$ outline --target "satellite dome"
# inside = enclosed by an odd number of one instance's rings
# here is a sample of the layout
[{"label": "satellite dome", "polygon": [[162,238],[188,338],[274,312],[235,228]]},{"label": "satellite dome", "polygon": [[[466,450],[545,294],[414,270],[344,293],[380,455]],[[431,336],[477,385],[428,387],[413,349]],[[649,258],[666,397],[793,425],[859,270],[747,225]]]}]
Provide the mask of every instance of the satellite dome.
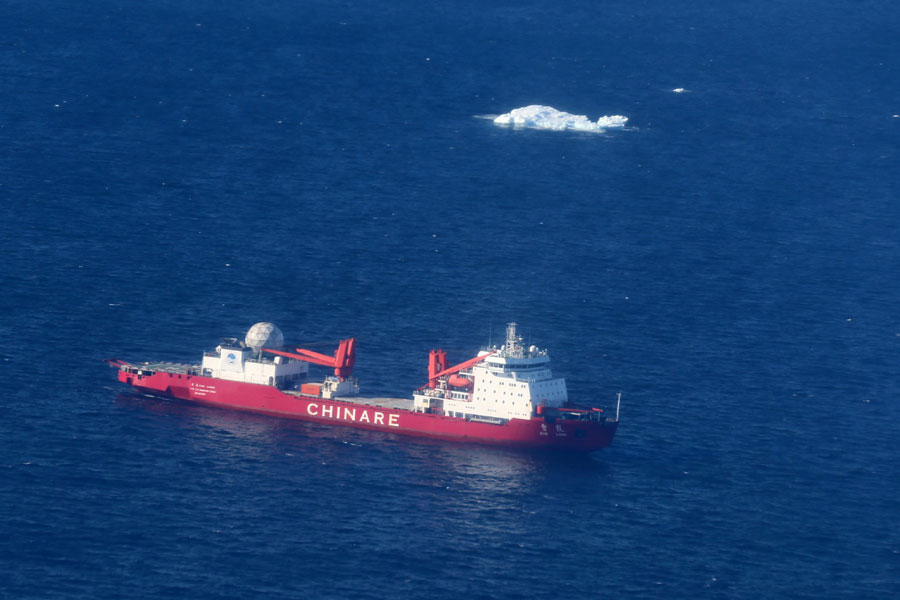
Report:
[{"label": "satellite dome", "polygon": [[247,333],[244,344],[258,354],[262,348],[281,348],[284,344],[284,338],[283,334],[279,328],[273,324],[268,322],[262,322],[254,324]]}]

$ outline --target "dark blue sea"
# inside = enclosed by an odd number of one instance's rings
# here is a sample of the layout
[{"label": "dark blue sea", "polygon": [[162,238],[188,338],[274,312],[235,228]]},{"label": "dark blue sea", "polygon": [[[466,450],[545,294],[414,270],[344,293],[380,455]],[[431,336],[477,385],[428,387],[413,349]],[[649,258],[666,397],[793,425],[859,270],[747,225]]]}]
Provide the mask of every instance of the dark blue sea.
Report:
[{"label": "dark blue sea", "polygon": [[[564,598],[885,599],[900,595],[900,5],[889,0],[559,1],[91,0],[4,0],[0,19],[0,597],[14,599],[229,598],[426,599]],[[132,394],[102,359],[197,361],[224,336],[241,337],[255,321],[274,321],[292,343],[330,352],[342,337],[357,337],[359,385],[370,395],[406,395],[425,382],[428,350],[442,346],[454,363],[469,358],[514,319],[528,342],[548,348],[575,401],[612,410],[621,391],[621,423],[613,446],[588,456],[551,455],[428,441],[244,414]],[[501,127],[486,118],[536,103],[587,117],[627,115],[627,127],[596,133]]]}]

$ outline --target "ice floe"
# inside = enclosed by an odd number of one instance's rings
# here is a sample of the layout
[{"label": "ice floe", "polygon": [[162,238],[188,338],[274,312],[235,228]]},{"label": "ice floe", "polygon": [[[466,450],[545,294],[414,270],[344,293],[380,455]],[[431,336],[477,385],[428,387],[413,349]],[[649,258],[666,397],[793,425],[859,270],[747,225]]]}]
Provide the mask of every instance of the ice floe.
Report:
[{"label": "ice floe", "polygon": [[619,128],[624,127],[628,117],[617,115],[600,117],[597,121],[592,121],[586,116],[567,113],[548,106],[536,105],[531,105],[515,109],[505,114],[500,115],[493,119],[494,124],[561,131],[566,130],[593,132],[602,132],[610,128]]}]

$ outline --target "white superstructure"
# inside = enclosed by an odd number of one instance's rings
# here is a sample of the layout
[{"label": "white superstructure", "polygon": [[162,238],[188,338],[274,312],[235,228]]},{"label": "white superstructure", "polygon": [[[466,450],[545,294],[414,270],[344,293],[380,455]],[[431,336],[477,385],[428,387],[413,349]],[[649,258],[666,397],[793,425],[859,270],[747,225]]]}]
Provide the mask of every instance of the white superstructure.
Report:
[{"label": "white superstructure", "polygon": [[265,385],[272,385],[280,388],[289,387],[307,376],[309,369],[308,363],[280,356],[264,354],[245,345],[232,338],[224,340],[217,347],[215,351],[205,353],[202,362],[202,375],[226,380]]},{"label": "white superstructure", "polygon": [[[224,339],[213,352],[204,353],[200,374],[207,377],[239,382],[272,386],[284,391],[330,399],[345,396],[353,396],[359,393],[358,381],[351,375],[355,354],[355,339],[342,340],[337,353],[333,357],[298,348],[296,354],[283,351],[284,339],[282,332],[272,323],[262,322],[253,325],[247,334],[244,342],[240,342],[235,338]],[[321,383],[306,383],[310,363],[335,368],[335,375],[326,377]]]},{"label": "white superstructure", "polygon": [[553,378],[550,366],[550,358],[546,350],[534,346],[524,347],[521,338],[516,331],[516,323],[508,323],[506,343],[498,349],[492,348],[478,353],[483,360],[454,374],[438,377],[434,388],[428,388],[414,393],[414,409],[421,412],[441,412],[450,416],[490,420],[529,419],[544,407],[561,407],[568,401],[565,378]]}]

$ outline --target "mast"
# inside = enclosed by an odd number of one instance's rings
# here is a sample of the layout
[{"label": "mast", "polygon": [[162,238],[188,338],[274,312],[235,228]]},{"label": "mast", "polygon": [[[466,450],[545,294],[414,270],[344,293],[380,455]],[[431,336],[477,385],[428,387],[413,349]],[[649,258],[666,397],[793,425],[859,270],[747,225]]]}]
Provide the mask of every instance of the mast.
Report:
[{"label": "mast", "polygon": [[522,358],[522,348],[519,343],[521,339],[517,334],[516,330],[517,324],[514,322],[507,323],[506,355],[515,358]]}]

